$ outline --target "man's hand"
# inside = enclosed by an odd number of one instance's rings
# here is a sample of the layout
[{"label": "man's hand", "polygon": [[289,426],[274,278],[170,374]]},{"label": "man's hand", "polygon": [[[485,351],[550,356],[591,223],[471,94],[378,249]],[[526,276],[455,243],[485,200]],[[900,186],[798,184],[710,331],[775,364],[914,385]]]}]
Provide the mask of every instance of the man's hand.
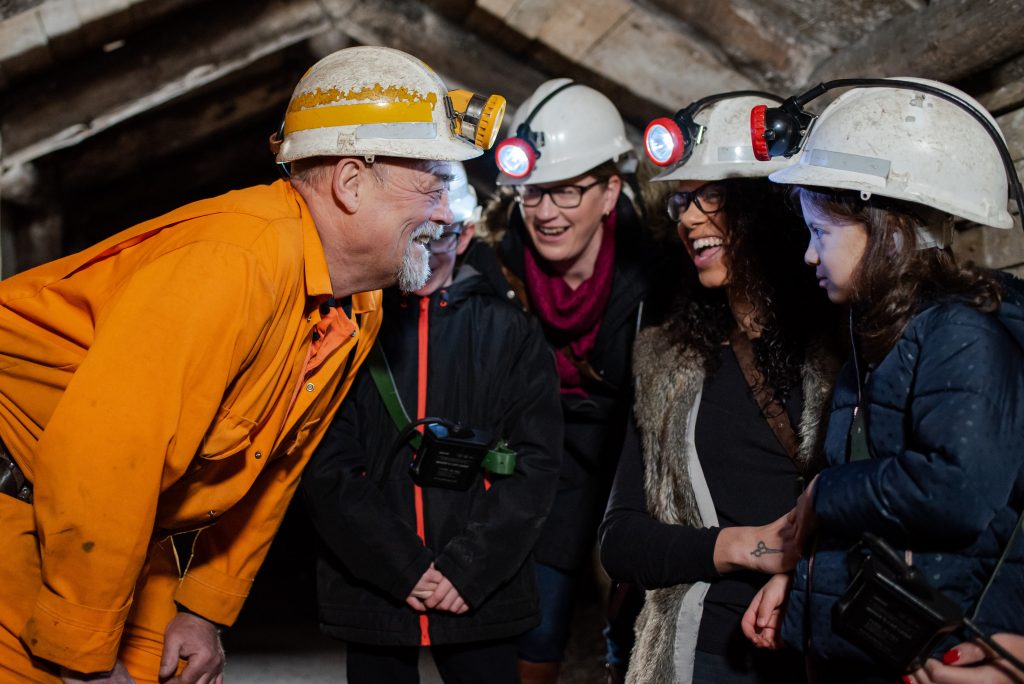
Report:
[{"label": "man's hand", "polygon": [[741,627],[744,634],[756,647],[774,650],[783,646],[779,628],[783,606],[787,598],[792,579],[790,574],[777,574],[770,579],[755,596],[741,620]]},{"label": "man's hand", "polygon": [[431,564],[413,588],[406,600],[407,605],[419,612],[425,612],[428,608],[424,605],[423,601],[431,597],[444,576]]},{"label": "man's hand", "polygon": [[[161,681],[177,684],[222,684],[225,655],[219,639],[219,631],[215,624],[200,617],[189,613],[180,612],[166,627],[164,646],[161,662],[160,675]],[[180,676],[174,677],[180,659],[188,662]]]},{"label": "man's hand", "polygon": [[449,580],[443,574],[438,573],[441,578],[440,582],[431,596],[423,602],[427,608],[449,612],[455,614],[462,614],[468,611],[469,607]]},{"label": "man's hand", "polygon": [[128,672],[123,664],[119,660],[112,671],[108,673],[94,674],[85,674],[73,672],[62,668],[61,675],[64,684],[79,684],[83,683],[94,684],[135,684],[135,680]]},{"label": "man's hand", "polygon": [[[996,654],[980,641],[962,643],[950,650],[944,655],[943,660],[929,659],[922,668],[902,679],[909,684],[1024,684],[1024,673]],[[1024,635],[1001,633],[992,638],[1017,658],[1024,658]]]}]

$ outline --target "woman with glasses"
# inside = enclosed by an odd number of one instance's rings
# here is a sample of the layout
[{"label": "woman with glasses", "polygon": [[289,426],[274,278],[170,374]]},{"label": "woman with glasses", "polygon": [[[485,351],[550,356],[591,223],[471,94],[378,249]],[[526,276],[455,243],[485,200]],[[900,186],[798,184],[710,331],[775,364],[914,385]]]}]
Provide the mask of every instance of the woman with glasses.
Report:
[{"label": "woman with glasses", "polygon": [[[516,637],[537,622],[537,593],[530,555],[554,495],[560,459],[561,435],[555,367],[539,326],[464,260],[472,253],[477,264],[496,258],[488,245],[472,239],[480,211],[461,165],[453,163],[455,174],[448,195],[455,222],[429,243],[431,276],[416,292],[384,291],[384,322],[376,346],[303,475],[302,488],[321,539],[317,576],[320,624],[324,632],[347,642],[347,680],[353,684],[416,684],[420,649],[428,645],[444,682],[518,683]],[[400,437],[402,431],[380,382],[382,377],[408,417],[401,424],[431,416],[467,428],[476,442],[503,439],[515,453],[512,473],[486,461],[480,469],[436,452]],[[453,428],[445,450],[464,455],[453,443],[459,436]],[[415,452],[421,476],[412,476],[409,468]],[[461,483],[454,473],[469,473]]]},{"label": "woman with glasses", "polygon": [[[511,128],[517,135],[503,142],[496,154],[502,173],[497,182],[504,188],[489,209],[485,222],[494,235],[511,295],[539,319],[557,362],[565,437],[557,496],[536,548],[542,623],[519,640],[520,672],[523,683],[555,682],[569,637],[575,595],[585,569],[592,567],[597,528],[605,505],[629,407],[631,346],[637,329],[660,309],[655,297],[669,289],[654,285],[659,273],[665,272],[663,251],[655,248],[641,220],[634,176],[637,161],[619,113],[609,99],[594,89],[562,78],[543,83],[519,108]],[[632,618],[628,610],[612,626],[609,661],[622,669],[631,644]]]},{"label": "woman with glasses", "polygon": [[802,659],[793,652],[759,652],[742,636],[740,620],[749,602],[773,573],[791,570],[799,553],[782,537],[786,515],[818,465],[820,429],[837,361],[813,333],[825,327],[827,302],[801,267],[803,235],[798,221],[764,177],[783,164],[757,162],[749,152],[749,111],[764,99],[733,95],[694,111],[692,140],[699,141],[681,162],[655,179],[677,183],[666,207],[690,258],[685,282],[665,323],[640,333],[634,350],[635,404],[601,534],[601,560],[612,577],[635,582],[647,590],[631,662],[629,682],[767,683],[792,684],[803,681]]}]

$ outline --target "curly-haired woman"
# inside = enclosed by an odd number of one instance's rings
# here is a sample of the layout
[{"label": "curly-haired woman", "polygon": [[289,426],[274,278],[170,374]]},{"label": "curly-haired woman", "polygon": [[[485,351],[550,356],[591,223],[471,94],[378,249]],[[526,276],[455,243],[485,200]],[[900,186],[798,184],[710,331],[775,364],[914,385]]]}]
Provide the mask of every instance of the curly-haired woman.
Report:
[{"label": "curly-haired woman", "polygon": [[691,158],[658,178],[679,183],[667,206],[693,264],[686,288],[665,324],[640,333],[634,350],[635,406],[601,534],[601,558],[611,576],[635,582],[648,589],[627,682],[801,682],[802,662],[791,652],[758,652],[741,635],[740,620],[746,606],[772,573],[791,569],[797,555],[779,534],[805,480],[817,470],[821,419],[825,411],[837,362],[819,338],[827,303],[801,268],[801,227],[765,177],[780,164],[761,164],[744,155],[723,156],[722,150],[743,150],[750,107],[764,100],[745,96],[724,98],[694,113],[704,131]]}]

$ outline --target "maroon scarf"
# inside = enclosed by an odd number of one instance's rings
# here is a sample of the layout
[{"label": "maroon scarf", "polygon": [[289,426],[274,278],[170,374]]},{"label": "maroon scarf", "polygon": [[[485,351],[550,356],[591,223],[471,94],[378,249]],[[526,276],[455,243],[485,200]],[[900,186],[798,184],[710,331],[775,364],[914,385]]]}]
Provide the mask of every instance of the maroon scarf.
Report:
[{"label": "maroon scarf", "polygon": [[588,353],[592,350],[606,307],[611,295],[615,256],[615,235],[616,215],[614,209],[603,222],[601,244],[592,275],[573,291],[560,275],[546,271],[531,247],[525,249],[525,281],[533,309],[543,322],[549,341],[556,350],[556,361],[562,393],[587,396],[582,386],[583,378],[578,364],[585,361]]}]

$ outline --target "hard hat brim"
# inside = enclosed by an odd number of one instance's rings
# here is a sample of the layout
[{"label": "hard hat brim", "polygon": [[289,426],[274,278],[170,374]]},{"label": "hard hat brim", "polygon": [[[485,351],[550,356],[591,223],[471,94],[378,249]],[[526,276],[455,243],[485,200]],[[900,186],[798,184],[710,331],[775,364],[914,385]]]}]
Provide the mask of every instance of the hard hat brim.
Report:
[{"label": "hard hat brim", "polygon": [[445,161],[464,161],[478,157],[484,153],[481,149],[470,143],[459,140],[435,139],[383,139],[379,140],[365,139],[359,140],[358,148],[346,152],[346,146],[337,144],[333,135],[329,140],[323,135],[303,136],[297,132],[290,139],[286,139],[276,159],[277,163],[285,163],[316,156],[348,156],[363,157],[371,155],[390,157]]},{"label": "hard hat brim", "polygon": [[887,188],[886,179],[880,176],[870,176],[866,174],[854,174],[846,170],[801,164],[792,165],[769,175],[770,180],[780,184],[809,186],[847,190],[871,194],[920,204],[934,208],[963,219],[983,225],[1001,229],[1011,229],[1014,224],[1013,219],[1005,209],[995,211],[993,216],[987,216],[967,211],[956,205],[932,198],[916,198],[907,191],[894,192]]},{"label": "hard hat brim", "polygon": [[771,174],[786,168],[791,163],[788,159],[780,163],[776,159],[769,162],[760,162],[753,160],[749,162],[737,163],[708,164],[702,165],[691,160],[676,168],[664,171],[651,179],[653,181],[677,181],[688,180],[713,181],[723,180],[731,178],[766,178]]}]

